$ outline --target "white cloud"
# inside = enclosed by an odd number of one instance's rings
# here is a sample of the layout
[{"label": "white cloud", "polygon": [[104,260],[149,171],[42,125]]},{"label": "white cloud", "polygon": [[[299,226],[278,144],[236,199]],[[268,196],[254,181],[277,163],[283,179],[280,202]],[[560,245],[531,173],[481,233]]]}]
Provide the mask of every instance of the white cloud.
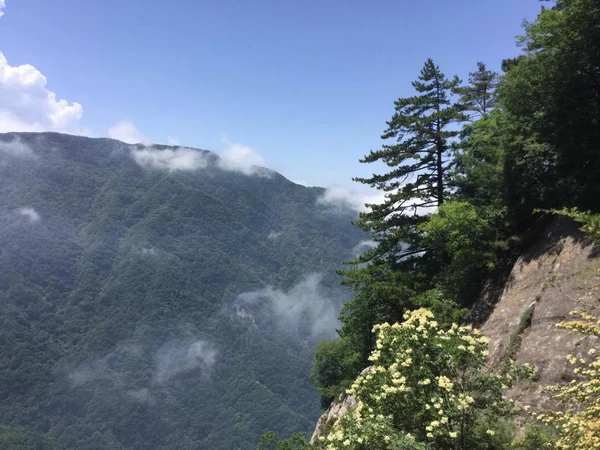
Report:
[{"label": "white cloud", "polygon": [[130,144],[134,144],[141,143],[146,145],[150,144],[150,140],[145,136],[141,133],[137,129],[131,122],[123,121],[115,124],[108,129],[108,136],[113,139],[119,140],[126,143]]},{"label": "white cloud", "polygon": [[303,180],[291,179],[289,181],[293,182],[293,183],[307,187],[314,186]]},{"label": "white cloud", "polygon": [[21,139],[17,138],[9,142],[0,141],[0,154],[8,155],[21,158],[36,158],[36,156],[31,148],[27,144],[22,142]]},{"label": "white cloud", "polygon": [[0,0],[0,16],[1,18],[4,14],[3,10],[4,10],[6,6],[5,1],[6,0]]},{"label": "white cloud", "polygon": [[158,149],[154,147],[145,147],[131,150],[131,154],[137,164],[143,167],[160,169],[173,171],[178,170],[196,170],[204,168],[209,164],[205,153],[201,151],[184,147],[180,147],[173,149]]},{"label": "white cloud", "polygon": [[[370,210],[365,204],[383,204],[388,198],[389,193],[373,190],[368,193],[358,193],[343,187],[335,186],[327,188],[325,192],[317,199],[317,203],[323,205],[328,206],[336,210],[353,210],[359,212],[366,212]],[[427,215],[436,212],[437,206],[416,206],[423,205],[424,201],[414,198],[402,201],[402,206],[405,210],[407,214]],[[400,202],[397,202],[395,207],[400,208]]]},{"label": "white cloud", "polygon": [[[133,149],[131,155],[139,166],[168,170],[194,170],[203,169],[208,166],[210,159],[208,152],[187,147],[177,147],[173,149],[160,149],[143,143],[144,147]],[[265,161],[258,152],[244,145],[237,143],[230,143],[225,140],[226,148],[220,152],[216,163],[218,167],[224,170],[238,172],[249,176],[256,175],[263,177],[268,177],[272,176],[272,171],[264,167]],[[113,137],[128,143],[133,143],[137,141],[148,142],[130,123],[121,123],[118,131],[114,126],[109,133]],[[169,143],[173,144],[177,140],[169,137]]]},{"label": "white cloud", "polygon": [[128,382],[132,374],[120,371],[118,368],[121,361],[125,360],[130,361],[134,359],[138,360],[143,357],[143,348],[138,345],[129,343],[120,344],[104,357],[85,363],[69,373],[68,376],[73,386],[76,387],[90,383],[96,383],[100,381],[109,383],[114,386],[124,387]]},{"label": "white cloud", "polygon": [[145,403],[154,404],[154,399],[151,394],[149,388],[143,388],[127,391],[127,395],[134,400],[140,403]]},{"label": "white cloud", "polygon": [[263,304],[266,300],[271,306],[276,318],[283,330],[299,332],[303,326],[309,326],[313,337],[324,337],[333,336],[338,325],[338,311],[334,306],[333,302],[323,294],[321,286],[322,274],[310,274],[287,292],[268,286],[260,290],[242,293],[238,297],[239,301],[250,304]]},{"label": "white cloud", "polygon": [[154,256],[158,255],[158,252],[156,248],[149,246],[148,247],[144,246],[133,245],[132,247],[132,251],[137,254],[150,257],[150,256]]},{"label": "white cloud", "polygon": [[153,360],[152,379],[155,386],[165,383],[173,378],[186,373],[199,371],[206,375],[216,361],[217,352],[211,343],[188,336],[187,338],[170,341],[161,346],[158,350],[152,351],[134,343],[119,344],[115,349],[103,357],[81,365],[67,375],[74,388],[85,384],[102,382],[121,389],[124,394],[136,401],[143,402],[153,402],[151,391],[152,386],[138,386],[137,379],[139,374],[122,368],[128,366],[124,362]]},{"label": "white cloud", "polygon": [[[0,52],[0,132],[19,131],[53,131],[77,134],[86,134],[79,123],[83,113],[82,105],[76,102],[70,103],[66,100],[57,98],[55,93],[47,89],[47,79],[41,72],[31,65],[10,66],[3,52]],[[2,1],[0,8],[5,6]]]},{"label": "white cloud", "polygon": [[283,232],[277,232],[271,231],[267,237],[270,240],[274,240],[278,238],[282,233]]},{"label": "white cloud", "polygon": [[355,257],[359,256],[366,251],[374,248],[377,247],[377,242],[373,240],[362,240],[364,241],[360,241],[353,249],[352,252]]},{"label": "white cloud", "polygon": [[269,172],[262,170],[266,165],[265,161],[258,151],[247,146],[237,143],[231,143],[226,139],[222,139],[226,146],[219,154],[220,158],[219,162],[219,166],[225,170],[241,172],[246,175],[255,175],[268,176]]},{"label": "white cloud", "polygon": [[35,209],[28,207],[23,207],[18,210],[19,214],[28,218],[31,223],[36,222],[40,220],[40,216],[39,215],[35,210]]},{"label": "white cloud", "polygon": [[158,383],[163,383],[181,374],[199,369],[203,371],[209,370],[215,362],[217,353],[211,345],[205,341],[201,340],[197,340],[193,342],[171,342],[162,347],[157,353],[155,359],[155,363],[154,380]]},{"label": "white cloud", "polygon": [[364,204],[380,204],[386,199],[383,193],[375,191],[371,193],[358,193],[343,187],[334,186],[326,189],[326,191],[317,199],[317,203],[328,206],[341,209],[350,209],[359,212],[364,212],[369,209]]},{"label": "white cloud", "polygon": [[175,137],[169,136],[167,139],[167,141],[168,145],[173,146],[178,146],[179,144],[179,139]]}]

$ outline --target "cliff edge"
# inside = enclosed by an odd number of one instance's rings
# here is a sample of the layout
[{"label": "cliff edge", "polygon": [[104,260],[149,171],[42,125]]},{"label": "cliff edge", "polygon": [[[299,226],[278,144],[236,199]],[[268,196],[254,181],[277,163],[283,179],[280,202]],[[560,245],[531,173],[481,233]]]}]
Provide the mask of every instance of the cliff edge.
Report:
[{"label": "cliff edge", "polygon": [[[538,408],[547,406],[548,396],[541,394],[546,386],[567,383],[572,379],[572,370],[566,358],[569,353],[579,358],[585,357],[591,347],[600,345],[600,339],[587,337],[555,327],[558,323],[569,318],[569,312],[587,304],[596,304],[600,296],[600,252],[578,229],[577,225],[570,219],[556,218],[515,263],[509,276],[490,306],[491,313],[481,327],[482,333],[490,338],[489,363],[492,367],[499,369],[509,360],[514,360],[518,366],[527,363],[537,366],[537,375],[531,380],[518,381],[508,394],[518,403]],[[328,408],[320,418],[311,439],[311,443],[326,433],[339,417],[356,404],[356,399],[344,394]],[[491,302],[489,297],[481,301]]]},{"label": "cliff edge", "polygon": [[572,368],[565,357],[570,354],[583,358],[593,345],[598,346],[598,339],[587,337],[555,327],[559,322],[570,319],[569,312],[586,304],[595,304],[600,296],[600,258],[595,247],[578,229],[576,224],[568,219],[560,218],[555,220],[527,251],[517,260],[490,316],[481,328],[482,333],[490,338],[490,365],[499,367],[511,358],[519,365],[527,363],[537,366],[538,372],[534,379],[518,382],[509,394],[517,402],[537,407],[544,407],[548,396],[540,395],[545,386],[569,382],[572,378]]}]

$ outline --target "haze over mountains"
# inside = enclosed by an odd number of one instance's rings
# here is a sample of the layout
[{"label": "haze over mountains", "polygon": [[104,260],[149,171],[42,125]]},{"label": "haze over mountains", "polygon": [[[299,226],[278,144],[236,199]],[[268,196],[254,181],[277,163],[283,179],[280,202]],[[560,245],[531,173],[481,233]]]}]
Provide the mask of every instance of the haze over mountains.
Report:
[{"label": "haze over mountains", "polygon": [[42,438],[57,448],[96,449],[253,449],[262,431],[275,430],[284,433],[311,429],[319,412],[318,397],[309,379],[315,342],[335,334],[338,311],[351,294],[338,286],[334,270],[368,243],[364,234],[350,223],[357,214],[320,188],[301,187],[271,170],[246,164],[233,164],[208,151],[177,147],[130,145],[110,139],[94,139],[54,133],[0,133],[0,422],[16,441]]}]

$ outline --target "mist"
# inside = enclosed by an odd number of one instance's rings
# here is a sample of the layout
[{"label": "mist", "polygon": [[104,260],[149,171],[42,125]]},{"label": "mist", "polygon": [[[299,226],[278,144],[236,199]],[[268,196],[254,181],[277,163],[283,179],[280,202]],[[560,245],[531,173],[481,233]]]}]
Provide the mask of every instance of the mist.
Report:
[{"label": "mist", "polygon": [[359,256],[366,251],[370,250],[377,247],[377,242],[373,240],[362,240],[352,249],[352,253],[354,257],[358,257]]},{"label": "mist", "polygon": [[266,163],[263,157],[255,150],[247,146],[237,143],[231,143],[225,141],[227,145],[225,149],[219,153],[220,158],[218,163],[221,168],[225,170],[240,172],[246,175],[257,175],[267,177],[271,175],[270,171],[265,171],[264,167]]},{"label": "mist", "polygon": [[22,216],[26,217],[28,219],[30,223],[38,222],[40,219],[40,215],[36,212],[34,208],[28,207],[22,207],[24,208],[19,208],[17,212]]},{"label": "mist", "polygon": [[177,147],[173,149],[160,149],[153,147],[144,147],[131,150],[131,154],[136,163],[141,167],[159,169],[171,171],[181,170],[184,171],[192,171],[206,168],[208,164],[206,153],[202,151],[184,147]]},{"label": "mist", "polygon": [[137,344],[125,343],[127,344],[119,344],[114,350],[103,357],[81,365],[69,373],[68,377],[73,387],[77,387],[91,383],[106,382],[113,386],[122,387],[126,386],[127,373],[120,368],[122,368],[124,359],[139,358],[143,355],[143,349]]},{"label": "mist", "polygon": [[88,384],[101,384],[122,390],[124,394],[138,401],[146,401],[150,399],[152,390],[175,379],[181,375],[192,374],[199,377],[207,376],[210,370],[216,362],[217,352],[213,345],[207,341],[188,337],[184,339],[171,340],[154,350],[146,348],[131,342],[118,345],[114,350],[102,357],[81,365],[67,374],[73,389]]},{"label": "mist", "polygon": [[207,374],[214,364],[216,360],[217,352],[209,343],[203,340],[197,340],[192,342],[180,341],[169,342],[159,349],[155,356],[154,381],[160,384],[178,376],[199,369],[203,374]]},{"label": "mist", "polygon": [[0,155],[12,156],[13,157],[34,159],[37,157],[31,148],[27,144],[23,142],[18,138],[8,142],[0,140]]},{"label": "mist", "polygon": [[289,290],[285,291],[268,286],[256,291],[244,292],[238,296],[238,301],[253,305],[257,305],[267,302],[271,307],[276,321],[283,330],[290,332],[301,333],[303,328],[308,326],[312,338],[334,337],[336,328],[339,324],[338,317],[339,310],[334,306],[334,302],[324,294],[322,284],[323,274],[314,273],[306,276]]},{"label": "mist", "polygon": [[[140,167],[172,171],[194,171],[206,169],[211,162],[210,152],[187,147],[159,148],[142,142],[130,151],[130,155]],[[217,154],[216,166],[225,171],[236,172],[248,176],[255,176],[267,178],[271,177],[274,173],[266,167],[266,163],[263,157],[255,150],[241,144],[227,142],[226,148]]]},{"label": "mist", "polygon": [[374,192],[371,194],[360,193],[338,186],[333,186],[326,189],[324,193],[317,199],[317,204],[329,207],[331,210],[341,212],[349,211],[362,212],[366,212],[370,210],[366,205],[369,204],[378,204],[383,203],[385,199],[384,194],[378,192]]}]

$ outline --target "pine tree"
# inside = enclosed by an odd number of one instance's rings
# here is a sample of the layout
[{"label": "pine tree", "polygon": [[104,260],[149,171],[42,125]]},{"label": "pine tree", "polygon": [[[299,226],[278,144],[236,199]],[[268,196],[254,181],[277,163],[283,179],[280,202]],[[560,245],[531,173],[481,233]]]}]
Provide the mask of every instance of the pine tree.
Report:
[{"label": "pine tree", "polygon": [[483,62],[477,62],[477,71],[469,73],[468,85],[459,89],[461,96],[461,104],[464,106],[465,110],[473,113],[471,118],[478,118],[485,117],[495,106],[497,99],[498,73],[487,69]]},{"label": "pine tree", "polygon": [[399,321],[406,309],[415,306],[414,300],[417,294],[431,289],[432,275],[440,263],[436,254],[428,252],[417,259],[409,258],[423,252],[418,224],[426,220],[426,209],[442,205],[448,194],[447,182],[450,175],[452,142],[459,132],[453,125],[465,120],[459,105],[453,103],[460,81],[457,77],[448,80],[430,58],[425,64],[417,81],[412,83],[417,95],[398,99],[395,103],[395,112],[381,139],[396,142],[383,145],[380,150],[371,152],[360,161],[364,163],[383,162],[391,169],[387,173],[354,179],[386,192],[386,200],[381,204],[370,205],[370,210],[361,214],[357,225],[372,232],[378,244],[376,248],[365,253],[352,263],[369,263],[340,273],[344,276],[342,284],[352,287],[358,294],[345,307],[341,315],[343,326],[341,336],[350,341],[360,354],[364,365],[373,345],[372,326],[377,323]]},{"label": "pine tree", "polygon": [[[429,306],[429,300],[419,298],[419,294],[432,289],[434,276],[440,264],[439,257],[433,252],[427,252],[417,258],[412,258],[423,251],[418,225],[426,220],[425,210],[443,204],[451,190],[448,186],[452,164],[452,145],[459,132],[459,127],[454,125],[466,120],[461,107],[452,101],[458,94],[459,78],[447,79],[430,58],[425,64],[418,79],[412,83],[416,92],[414,96],[398,99],[395,103],[395,112],[381,138],[391,143],[363,157],[362,163],[382,162],[390,168],[388,172],[354,180],[384,191],[386,198],[383,204],[370,204],[370,210],[361,214],[357,224],[367,231],[371,231],[378,244],[376,248],[366,252],[350,264],[365,263],[337,273],[344,276],[342,284],[350,287],[358,294],[346,304],[340,316],[343,326],[339,333],[349,350],[348,357],[333,361],[324,347],[318,350],[314,372],[319,390],[330,398],[363,368],[369,364],[368,356],[374,345],[372,326],[378,323],[400,321],[405,310],[418,306],[421,300]],[[331,365],[344,380],[331,382]]]},{"label": "pine tree", "polygon": [[452,162],[450,154],[452,141],[459,133],[452,125],[466,120],[460,106],[452,101],[459,88],[460,80],[456,76],[448,80],[432,60],[428,58],[417,81],[412,83],[417,95],[395,100],[395,112],[381,138],[395,143],[384,144],[380,150],[372,151],[362,159],[362,163],[384,162],[391,170],[385,174],[375,174],[369,178],[355,178],[354,180],[386,192],[386,200],[380,205],[371,205],[371,210],[361,214],[358,225],[374,233],[379,245],[373,250],[363,254],[359,261],[364,262],[377,258],[383,258],[393,265],[397,261],[419,252],[415,225],[423,220],[423,210],[441,205],[447,196],[447,180]]},{"label": "pine tree", "polygon": [[462,129],[459,142],[454,156],[455,168],[451,183],[457,187],[455,198],[467,199],[475,205],[490,204],[497,204],[502,201],[502,195],[501,188],[503,167],[501,137],[503,132],[503,115],[501,110],[494,110],[498,97],[499,76],[496,72],[488,70],[483,62],[477,62],[477,71],[470,73],[468,85],[460,88],[460,102],[465,112],[469,112],[471,121]]}]

